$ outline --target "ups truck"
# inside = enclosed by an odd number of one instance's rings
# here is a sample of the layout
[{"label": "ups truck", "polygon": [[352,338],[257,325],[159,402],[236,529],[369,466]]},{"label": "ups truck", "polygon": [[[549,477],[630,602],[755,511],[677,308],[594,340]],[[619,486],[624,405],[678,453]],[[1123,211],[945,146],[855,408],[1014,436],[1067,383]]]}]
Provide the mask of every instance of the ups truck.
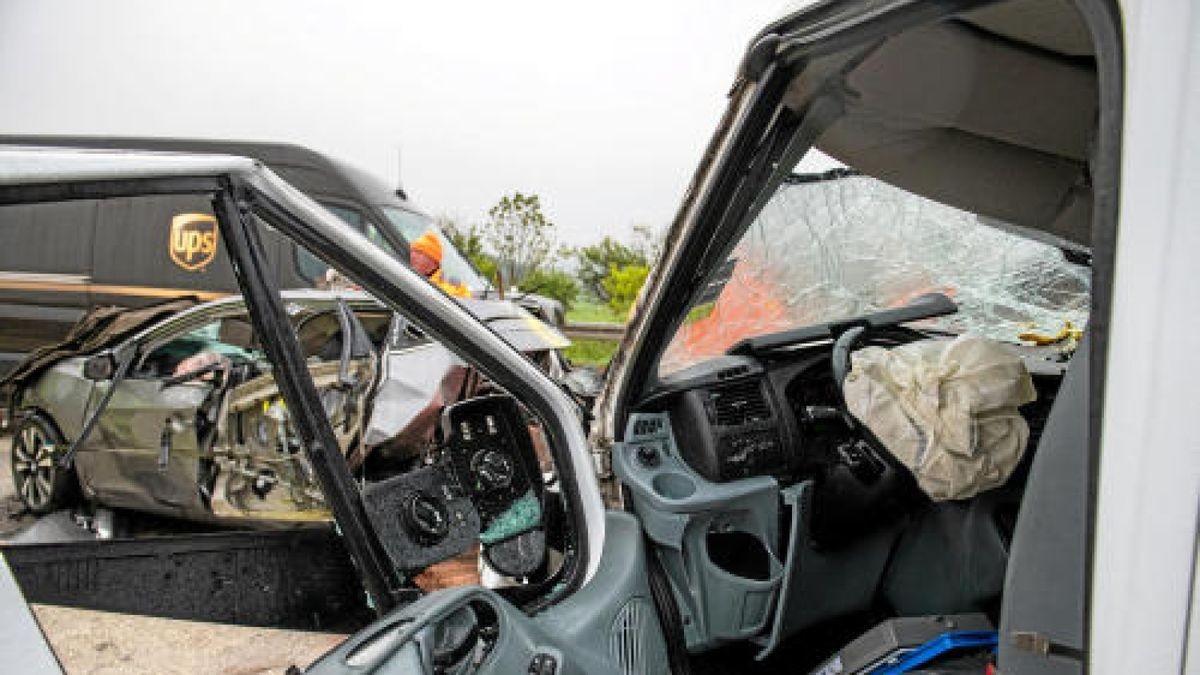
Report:
[{"label": "ups truck", "polygon": [[[89,307],[104,304],[134,307],[185,294],[207,300],[238,292],[236,281],[207,200],[200,195],[169,195],[0,206],[0,379],[29,351],[43,344],[59,340]],[[391,189],[374,176],[315,151],[293,144],[189,139],[0,135],[0,146],[61,147],[228,154],[255,158],[402,261],[408,261],[408,242],[434,227],[432,220],[409,201],[403,189]],[[328,267],[309,252],[263,228],[264,247],[280,288],[322,287]],[[493,288],[444,237],[444,274],[468,286],[476,296],[486,296]],[[563,308],[553,300],[530,296],[521,304],[552,325],[563,324]]]}]

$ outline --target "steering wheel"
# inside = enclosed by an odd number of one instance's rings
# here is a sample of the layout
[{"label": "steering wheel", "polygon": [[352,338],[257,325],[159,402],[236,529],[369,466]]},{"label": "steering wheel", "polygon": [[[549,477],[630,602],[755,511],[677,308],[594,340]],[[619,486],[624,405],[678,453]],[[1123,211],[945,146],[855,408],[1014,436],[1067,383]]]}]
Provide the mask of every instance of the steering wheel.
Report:
[{"label": "steering wheel", "polygon": [[864,326],[853,326],[841,333],[835,341],[830,355],[832,372],[838,395],[838,408],[843,418],[849,427],[853,429],[857,428],[857,422],[849,412],[843,391],[843,387],[850,370],[850,354],[859,343],[867,331]]},{"label": "steering wheel", "polygon": [[850,413],[843,388],[850,371],[852,352],[862,344],[868,333],[877,338],[890,339],[899,344],[921,337],[919,333],[898,327],[874,328],[858,325],[846,329],[835,339],[830,356],[831,369],[837,391],[836,406],[854,439],[837,447],[838,458],[819,482],[814,498],[810,524],[814,539],[826,546],[839,546],[878,523],[883,518],[891,517],[905,509],[916,489],[911,473],[887,449],[866,426]]},{"label": "steering wheel", "polygon": [[916,330],[902,326],[869,327],[861,325],[854,325],[841,332],[834,342],[830,356],[832,373],[838,392],[838,407],[852,428],[857,428],[857,423],[848,412],[842,389],[851,369],[851,353],[861,345],[869,333],[875,340],[890,345],[900,345],[929,337]]}]

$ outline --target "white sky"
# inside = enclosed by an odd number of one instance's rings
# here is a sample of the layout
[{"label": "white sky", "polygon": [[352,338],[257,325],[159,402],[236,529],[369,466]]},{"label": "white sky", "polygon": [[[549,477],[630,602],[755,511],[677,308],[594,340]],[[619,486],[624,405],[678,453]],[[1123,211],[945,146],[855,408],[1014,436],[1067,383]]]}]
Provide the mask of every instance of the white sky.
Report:
[{"label": "white sky", "polygon": [[750,38],[778,12],[781,0],[704,0],[666,3],[620,0],[585,4],[550,0],[498,2],[349,2],[282,0],[69,2],[62,0],[0,0],[0,129],[4,132],[203,137],[296,142],[339,157],[395,182],[400,161],[408,194],[428,212],[476,222],[502,194],[515,190],[538,193],[565,243],[588,243],[606,234],[625,235],[632,224],[645,223],[660,229],[669,222],[724,106],[737,64]]}]

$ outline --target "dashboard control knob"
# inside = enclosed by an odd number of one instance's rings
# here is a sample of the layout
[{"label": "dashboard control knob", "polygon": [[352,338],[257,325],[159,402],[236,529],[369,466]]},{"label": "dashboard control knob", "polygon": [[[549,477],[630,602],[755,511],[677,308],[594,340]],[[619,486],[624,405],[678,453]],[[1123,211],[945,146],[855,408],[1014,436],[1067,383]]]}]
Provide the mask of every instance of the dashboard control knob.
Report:
[{"label": "dashboard control knob", "polygon": [[515,471],[512,459],[505,453],[495,450],[482,450],[473,457],[471,467],[478,488],[485,491],[501,490],[509,487],[512,483]]},{"label": "dashboard control knob", "polygon": [[449,532],[450,519],[448,510],[444,502],[422,491],[416,491],[403,499],[401,511],[401,520],[405,529],[418,543],[428,546],[436,544],[445,539]]},{"label": "dashboard control knob", "polygon": [[644,466],[648,468],[653,468],[658,466],[661,460],[656,447],[649,445],[641,445],[636,450],[636,456],[639,462]]},{"label": "dashboard control knob", "polygon": [[555,675],[558,671],[558,665],[554,656],[549,654],[536,654],[531,662],[527,672],[531,675]]}]

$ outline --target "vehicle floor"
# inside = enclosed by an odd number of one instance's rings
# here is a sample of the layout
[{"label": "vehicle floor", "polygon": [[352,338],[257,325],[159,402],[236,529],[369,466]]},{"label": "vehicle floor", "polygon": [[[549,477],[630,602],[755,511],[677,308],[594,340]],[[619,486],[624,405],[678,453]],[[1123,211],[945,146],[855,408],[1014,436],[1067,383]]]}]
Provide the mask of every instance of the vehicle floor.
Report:
[{"label": "vehicle floor", "polygon": [[801,675],[811,672],[843,646],[887,617],[881,614],[865,613],[826,623],[785,640],[767,659],[760,661],[755,658],[761,650],[759,646],[748,643],[733,643],[699,654],[693,655],[691,659],[692,675],[772,675],[776,674]]}]

